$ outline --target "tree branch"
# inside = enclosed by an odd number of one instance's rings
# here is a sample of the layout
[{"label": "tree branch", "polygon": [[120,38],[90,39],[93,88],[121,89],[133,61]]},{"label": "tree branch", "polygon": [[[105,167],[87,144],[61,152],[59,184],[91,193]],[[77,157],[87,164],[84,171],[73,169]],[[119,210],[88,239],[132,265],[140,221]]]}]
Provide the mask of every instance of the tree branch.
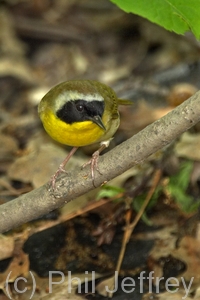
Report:
[{"label": "tree branch", "polygon": [[[160,119],[148,126],[137,134],[107,153],[100,157],[98,166],[102,174],[96,172],[95,177],[95,184],[97,187],[121,174],[132,167],[148,158],[149,156],[173,141],[182,133],[200,121],[200,91],[169,113]],[[60,207],[79,196],[93,189],[93,181],[92,183],[90,168],[86,166],[83,170],[77,169],[59,177],[56,183],[57,188],[55,192],[50,189],[48,184],[43,186],[17,198],[0,206],[0,232],[5,232],[28,221],[35,219],[55,209]]]}]

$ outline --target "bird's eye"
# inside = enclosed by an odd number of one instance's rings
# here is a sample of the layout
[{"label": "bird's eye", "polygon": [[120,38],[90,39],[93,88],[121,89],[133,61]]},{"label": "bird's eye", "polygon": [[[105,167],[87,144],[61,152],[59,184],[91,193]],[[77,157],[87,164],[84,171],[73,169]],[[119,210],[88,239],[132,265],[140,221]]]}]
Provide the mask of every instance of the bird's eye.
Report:
[{"label": "bird's eye", "polygon": [[84,106],[80,104],[77,104],[76,107],[78,111],[82,112],[84,110]]}]

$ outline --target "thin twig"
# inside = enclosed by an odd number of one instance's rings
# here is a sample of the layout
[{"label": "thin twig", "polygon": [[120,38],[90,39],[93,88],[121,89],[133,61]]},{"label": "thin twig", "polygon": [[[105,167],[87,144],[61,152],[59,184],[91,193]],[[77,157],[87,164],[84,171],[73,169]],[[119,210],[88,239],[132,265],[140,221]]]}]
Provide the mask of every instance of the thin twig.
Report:
[{"label": "thin twig", "polygon": [[[154,192],[160,180],[161,176],[162,173],[160,169],[157,169],[154,174],[152,185],[140,210],[136,216],[133,222],[130,224],[131,212],[130,210],[127,211],[126,216],[126,225],[124,233],[121,247],[116,268],[116,274],[119,274],[123,260],[126,249],[126,247],[130,239],[130,237],[135,227],[142,216],[148,204],[151,199]],[[115,280],[116,280],[115,276],[110,277],[110,285],[109,290],[113,291],[115,288]],[[111,297],[112,297],[112,292],[111,292],[106,296]]]},{"label": "thin twig", "polygon": [[132,223],[130,224],[129,229],[129,236],[128,240],[129,240],[132,233],[135,227],[139,221],[143,214],[152,197],[153,193],[154,193],[157,186],[160,180],[162,172],[161,169],[157,169],[154,174],[152,185],[147,195],[145,200],[142,205],[140,209]]}]

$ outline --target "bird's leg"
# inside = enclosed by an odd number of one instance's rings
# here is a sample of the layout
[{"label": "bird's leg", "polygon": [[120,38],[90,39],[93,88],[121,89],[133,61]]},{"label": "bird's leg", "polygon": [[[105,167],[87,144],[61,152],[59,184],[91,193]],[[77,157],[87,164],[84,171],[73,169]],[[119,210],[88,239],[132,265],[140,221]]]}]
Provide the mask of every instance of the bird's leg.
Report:
[{"label": "bird's leg", "polygon": [[91,174],[93,182],[94,185],[94,178],[95,180],[94,172],[95,168],[101,175],[101,173],[98,167],[98,162],[99,156],[102,151],[109,146],[111,139],[106,141],[101,142],[100,147],[97,151],[94,152],[91,159],[82,166],[82,168],[84,168],[88,165],[90,164],[91,166]]},{"label": "bird's leg", "polygon": [[65,166],[69,160],[77,150],[79,148],[77,147],[73,147],[72,149],[63,161],[59,166],[59,167],[55,173],[51,178],[50,183],[52,186],[52,187],[54,191],[55,187],[56,180],[59,174],[60,175],[62,173],[66,173],[66,171],[64,169]]}]

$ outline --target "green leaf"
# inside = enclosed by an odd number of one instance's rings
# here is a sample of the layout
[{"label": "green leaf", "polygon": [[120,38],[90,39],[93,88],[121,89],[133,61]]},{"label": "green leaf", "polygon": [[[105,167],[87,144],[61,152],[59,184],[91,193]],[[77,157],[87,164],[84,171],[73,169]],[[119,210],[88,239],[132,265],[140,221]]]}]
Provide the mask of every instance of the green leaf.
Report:
[{"label": "green leaf", "polygon": [[188,160],[189,161],[186,161],[181,164],[179,172],[177,174],[170,177],[170,185],[172,185],[175,187],[177,187],[185,192],[186,192],[187,189],[190,181],[190,177],[193,167],[193,162]]},{"label": "green leaf", "polygon": [[[136,212],[139,212],[145,200],[146,196],[146,194],[141,194],[143,195],[138,195],[138,196],[134,198],[133,203],[133,207]],[[150,227],[152,224],[152,223],[150,219],[148,217],[146,213],[146,212],[145,210],[141,218],[145,224],[149,225]]]},{"label": "green leaf", "polygon": [[183,34],[187,31],[191,30],[198,40],[200,37],[200,0],[136,0],[110,0],[117,5],[123,10],[128,13],[130,12],[141,16],[163,27],[168,30],[173,31],[179,34]]},{"label": "green leaf", "polygon": [[170,193],[183,210],[187,212],[190,211],[190,207],[193,201],[193,197],[189,195],[183,190],[179,187],[174,185],[170,185],[169,187],[169,191]]},{"label": "green leaf", "polygon": [[[143,214],[141,219],[148,225],[151,226],[152,224],[151,220],[148,217],[146,211],[151,208],[155,206],[162,191],[161,187],[159,186],[158,186],[155,191]],[[139,212],[146,198],[147,194],[145,193],[140,195],[139,195],[134,198],[133,201],[133,207],[136,212]]]},{"label": "green leaf", "polygon": [[175,175],[170,177],[169,185],[168,186],[168,190],[170,194],[179,205],[185,212],[192,212],[196,210],[199,206],[200,202],[199,200],[194,200],[194,198],[190,195],[187,192],[188,187],[190,182],[190,177],[193,166],[193,162],[191,161],[186,161],[181,164],[180,171]]},{"label": "green leaf", "polygon": [[124,191],[124,189],[118,187],[106,185],[104,185],[99,192],[97,196],[97,200],[101,199],[102,198],[111,198],[116,196],[120,193],[123,193]]}]

